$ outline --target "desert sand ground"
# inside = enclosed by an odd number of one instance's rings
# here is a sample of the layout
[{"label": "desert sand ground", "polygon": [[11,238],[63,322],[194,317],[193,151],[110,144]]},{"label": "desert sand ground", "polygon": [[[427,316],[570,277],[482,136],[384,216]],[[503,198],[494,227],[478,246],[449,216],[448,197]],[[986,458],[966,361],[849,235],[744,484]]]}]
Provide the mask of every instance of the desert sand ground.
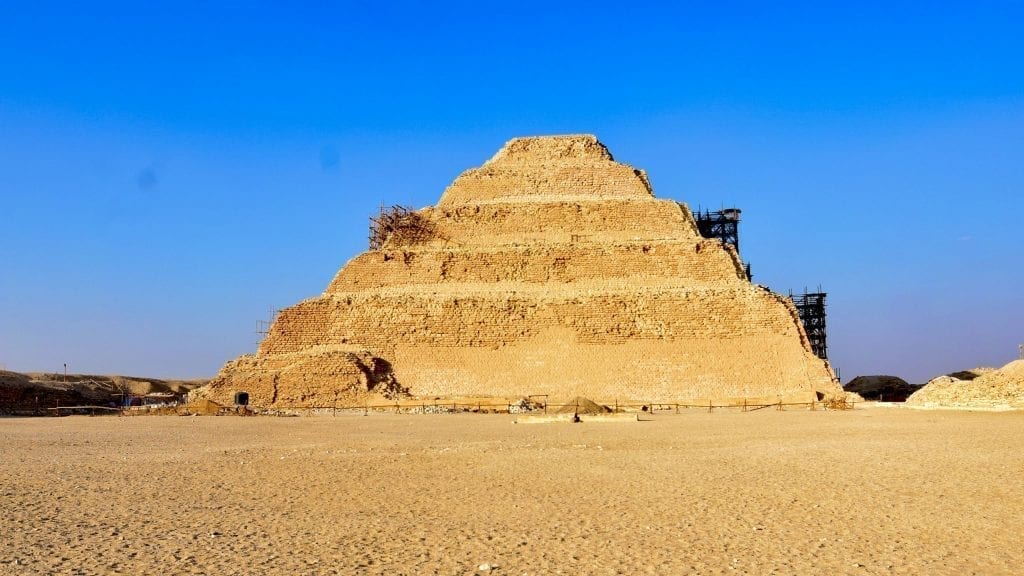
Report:
[{"label": "desert sand ground", "polygon": [[19,574],[471,574],[486,562],[498,574],[1019,574],[1024,561],[1020,528],[1024,525],[1024,413],[927,412],[876,408],[843,412],[777,411],[665,414],[646,422],[514,425],[509,415],[340,415],[336,417],[77,417],[0,420],[0,543],[0,573]]}]

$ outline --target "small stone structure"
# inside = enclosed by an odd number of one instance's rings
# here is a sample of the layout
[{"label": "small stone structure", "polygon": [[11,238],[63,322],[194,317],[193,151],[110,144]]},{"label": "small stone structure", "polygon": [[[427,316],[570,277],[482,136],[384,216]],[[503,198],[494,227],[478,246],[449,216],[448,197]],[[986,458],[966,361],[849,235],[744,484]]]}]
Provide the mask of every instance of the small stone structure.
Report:
[{"label": "small stone structure", "polygon": [[600,400],[686,401],[698,399],[767,398],[805,401],[842,393],[827,363],[813,354],[791,300],[750,283],[733,247],[701,237],[687,205],[656,198],[644,171],[614,161],[608,150],[592,135],[514,138],[482,166],[465,171],[445,191],[438,204],[415,212],[418,229],[430,234],[394,234],[348,262],[321,295],[280,311],[256,354],[230,361],[202,393],[225,403],[239,390],[247,391],[254,406],[328,406],[376,394],[391,398],[408,392],[420,396],[520,396],[546,394],[553,398],[584,396]]}]

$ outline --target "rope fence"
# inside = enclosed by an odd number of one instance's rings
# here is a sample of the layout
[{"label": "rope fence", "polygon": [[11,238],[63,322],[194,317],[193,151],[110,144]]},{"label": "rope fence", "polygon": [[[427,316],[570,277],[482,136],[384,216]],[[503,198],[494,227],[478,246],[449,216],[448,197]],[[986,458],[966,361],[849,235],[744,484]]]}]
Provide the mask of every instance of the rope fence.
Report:
[{"label": "rope fence", "polygon": [[[377,413],[417,414],[486,413],[521,414],[536,413],[560,413],[579,412],[582,405],[575,403],[531,403],[527,401],[511,402],[463,402],[434,400],[436,401],[383,403],[352,405],[312,406],[300,406],[265,408],[252,406],[247,408],[258,413],[275,413],[297,412],[318,414]],[[727,410],[750,412],[768,409],[783,411],[789,409],[824,410],[849,410],[855,408],[855,402],[844,400],[832,400],[801,402],[745,400],[741,402],[721,403],[669,403],[665,402],[629,403],[616,401],[596,404],[608,408],[611,413],[633,412],[646,413],[676,413],[698,410],[711,413],[717,410]],[[236,408],[225,408],[233,412]]]},{"label": "rope fence", "polygon": [[[582,407],[585,411],[592,405],[582,406],[578,403],[552,403],[534,400],[544,395],[534,395],[518,401],[487,402],[482,400],[467,402],[435,400],[429,401],[399,401],[391,403],[377,403],[262,407],[258,406],[223,406],[216,410],[215,414],[266,415],[286,415],[295,414],[330,415],[358,413],[433,414],[449,414],[458,413],[539,414],[579,412]],[[789,409],[824,410],[849,410],[855,408],[855,402],[843,399],[802,402],[765,401],[744,399],[740,402],[717,403],[713,402],[651,402],[643,403],[614,401],[593,403],[613,413],[670,413],[679,414],[685,411],[705,411],[712,414],[715,410],[727,410],[749,412],[771,409],[782,411]],[[118,413],[124,415],[161,414],[189,412],[190,404],[179,403],[151,406],[121,407],[97,406],[60,406],[47,409],[57,416],[72,414]]]}]

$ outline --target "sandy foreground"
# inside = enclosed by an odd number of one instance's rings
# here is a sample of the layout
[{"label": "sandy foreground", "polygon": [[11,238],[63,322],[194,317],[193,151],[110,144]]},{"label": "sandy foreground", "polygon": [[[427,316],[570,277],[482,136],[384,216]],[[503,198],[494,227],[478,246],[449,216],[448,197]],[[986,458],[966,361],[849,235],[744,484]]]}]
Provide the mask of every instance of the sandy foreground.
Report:
[{"label": "sandy foreground", "polygon": [[496,574],[1019,574],[1024,564],[1024,413],[929,412],[871,408],[845,412],[777,411],[664,414],[646,422],[515,424],[509,415],[349,415],[297,418],[251,417],[77,417],[0,420],[0,574],[473,574],[486,562]]}]

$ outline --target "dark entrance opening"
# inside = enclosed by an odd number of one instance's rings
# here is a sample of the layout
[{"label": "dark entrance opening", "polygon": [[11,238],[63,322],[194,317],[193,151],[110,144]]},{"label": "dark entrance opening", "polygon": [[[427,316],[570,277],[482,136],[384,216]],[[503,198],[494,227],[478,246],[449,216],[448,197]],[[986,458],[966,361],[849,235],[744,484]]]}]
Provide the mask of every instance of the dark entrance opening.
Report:
[{"label": "dark entrance opening", "polygon": [[249,402],[249,392],[239,391],[234,394],[234,401],[235,405],[240,406],[247,406]]}]

